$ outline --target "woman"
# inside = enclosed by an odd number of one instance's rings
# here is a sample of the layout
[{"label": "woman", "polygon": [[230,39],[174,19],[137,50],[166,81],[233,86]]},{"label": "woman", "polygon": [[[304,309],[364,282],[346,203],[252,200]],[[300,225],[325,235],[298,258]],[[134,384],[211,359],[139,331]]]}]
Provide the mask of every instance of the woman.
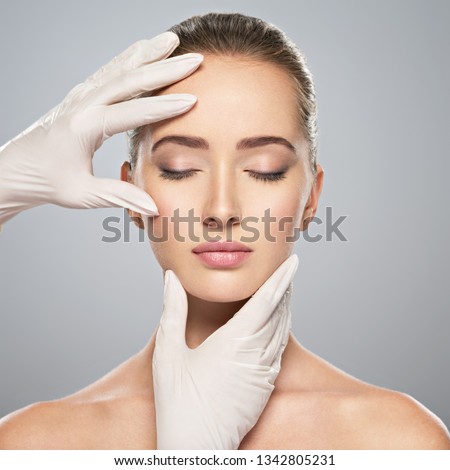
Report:
[{"label": "woman", "polygon": [[[146,58],[129,51],[73,90],[66,101],[38,127],[46,136],[38,149],[19,136],[9,155],[20,154],[25,162],[19,175],[44,174],[30,186],[25,179],[17,185],[17,171],[11,170],[16,160],[8,156],[8,147],[2,149],[3,168],[15,174],[15,182],[9,186],[4,177],[0,200],[3,204],[3,221],[21,210],[48,201],[70,207],[102,207],[122,204],[149,235],[151,246],[167,277],[163,319],[178,308],[182,315],[186,306],[185,329],[182,321],[171,325],[184,334],[187,347],[201,351],[204,345],[217,344],[218,335],[289,260],[297,230],[306,230],[308,222],[315,215],[323,183],[323,168],[316,162],[316,106],[312,80],[302,55],[278,29],[260,20],[239,14],[210,14],[191,18],[171,29],[181,41],[172,38],[155,61],[186,53],[200,53],[203,59],[172,73],[169,81],[155,62],[152,80],[144,76]],[[259,417],[240,442],[239,449],[450,449],[450,436],[441,421],[410,396],[367,384],[341,371],[309,351],[290,334],[285,345],[281,339],[276,345],[281,368],[274,367],[276,374],[275,387],[266,402],[263,398],[251,418]],[[163,402],[164,393],[173,393],[174,383],[166,379],[169,368],[175,364],[182,369],[185,357],[177,354],[176,360],[161,364],[164,354],[155,354],[155,349],[169,347],[168,327],[163,335],[155,332],[144,349],[92,385],[60,400],[35,404],[11,414],[0,422],[0,448],[157,449],[157,431],[166,433],[170,423],[175,429],[177,417],[161,422],[171,405]],[[130,162],[122,164],[122,182],[102,181],[92,177],[90,157],[110,134],[137,128],[130,134]],[[205,255],[201,243],[218,234],[221,240],[241,241],[250,253]],[[285,320],[290,290],[286,288],[294,268],[278,291],[275,313]],[[63,160],[50,157],[59,151],[56,135],[66,135],[75,150]],[[195,95],[197,103],[174,109],[174,96]],[[172,217],[177,214],[193,222],[190,228],[182,224],[176,237]],[[212,412],[205,408],[202,413],[214,419],[229,397],[217,394],[219,406]],[[38,168],[26,156],[34,150],[40,157]],[[240,425],[238,415],[224,433]],[[214,380],[202,377],[207,386],[214,387]],[[177,386],[186,391],[183,374]],[[267,230],[267,215],[275,222]],[[184,305],[180,285],[187,291]],[[137,101],[128,99],[146,91]],[[182,412],[189,408],[187,399]],[[241,383],[231,380],[231,387]]]}]

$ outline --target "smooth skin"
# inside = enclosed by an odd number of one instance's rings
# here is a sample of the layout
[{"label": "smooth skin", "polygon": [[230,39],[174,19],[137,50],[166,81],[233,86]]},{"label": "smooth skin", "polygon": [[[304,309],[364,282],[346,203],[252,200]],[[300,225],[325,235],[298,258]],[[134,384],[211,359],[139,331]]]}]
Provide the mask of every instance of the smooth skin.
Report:
[{"label": "smooth skin", "polygon": [[[448,432],[438,418],[415,400],[407,395],[366,384],[346,374],[303,347],[291,336],[282,359],[280,373],[275,383],[275,389],[258,422],[241,443],[239,449],[421,449],[450,450],[450,440]],[[145,348],[92,385],[68,397],[53,401],[36,403],[15,412],[0,420],[0,449],[156,449],[156,433],[151,364],[154,341],[154,335]]]},{"label": "smooth skin", "polygon": [[[148,192],[157,205],[161,217],[153,219],[156,229],[162,216],[170,216],[178,206],[185,212],[192,206],[205,220],[214,215],[226,221],[231,217],[261,216],[265,208],[270,207],[275,218],[291,214],[294,226],[304,228],[316,210],[323,184],[323,170],[319,164],[315,182],[306,161],[305,142],[296,124],[292,91],[288,76],[274,66],[237,60],[228,61],[206,55],[203,63],[195,73],[158,93],[193,93],[199,100],[188,113],[151,126],[152,133],[142,147],[138,168],[133,173],[126,162],[122,168],[122,180],[133,182]],[[239,449],[450,449],[450,435],[441,420],[410,396],[363,382],[343,372],[305,348],[291,333],[281,363],[281,370],[275,382],[275,388],[258,422],[241,443]],[[65,398],[31,405],[15,412],[0,420],[0,449],[156,449],[156,432],[152,377],[152,359],[155,342],[155,332],[142,350],[93,384]],[[277,243],[270,243],[263,236],[252,244],[252,257],[239,268],[227,271],[203,267],[189,250],[199,242],[178,242],[172,238],[165,244],[151,245],[163,269],[174,269],[188,293],[189,305],[186,334],[187,346],[194,348],[230,318],[257,288],[291,252],[293,248],[277,233]],[[295,143],[297,151],[294,156],[275,145],[237,152],[235,144],[245,136],[280,135]],[[158,153],[150,154],[150,145],[165,136],[174,134],[202,137],[209,142],[209,150],[191,149],[172,143]],[[179,181],[169,181],[159,176],[162,159],[175,170],[198,169],[199,173]],[[248,171],[263,172],[278,171],[281,160],[289,166],[285,179],[275,182],[263,182],[252,178]],[[232,224],[233,239],[238,241],[243,229],[235,218]],[[142,222],[148,230],[149,219],[142,217]],[[149,315],[161,315],[155,306]],[[220,282],[225,288],[213,289]],[[302,315],[298,310],[291,315]],[[140,214],[130,213],[139,219]]]}]

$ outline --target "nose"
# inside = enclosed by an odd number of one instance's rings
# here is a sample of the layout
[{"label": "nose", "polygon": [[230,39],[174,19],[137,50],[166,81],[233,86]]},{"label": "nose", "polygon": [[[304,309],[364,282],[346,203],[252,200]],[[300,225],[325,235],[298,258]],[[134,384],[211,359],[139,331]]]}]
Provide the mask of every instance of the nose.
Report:
[{"label": "nose", "polygon": [[220,235],[220,232],[225,228],[227,231],[235,225],[241,224],[241,210],[238,198],[237,190],[233,176],[225,170],[211,178],[207,199],[204,205],[202,216],[203,223],[210,228],[215,229],[209,236]]}]

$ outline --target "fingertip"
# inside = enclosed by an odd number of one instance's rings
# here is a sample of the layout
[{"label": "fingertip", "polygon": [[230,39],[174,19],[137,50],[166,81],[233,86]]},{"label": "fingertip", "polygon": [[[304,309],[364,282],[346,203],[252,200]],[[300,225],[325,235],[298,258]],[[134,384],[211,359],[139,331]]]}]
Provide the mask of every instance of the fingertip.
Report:
[{"label": "fingertip", "polygon": [[187,94],[169,94],[167,95],[160,95],[141,99],[150,100],[149,104],[152,108],[152,112],[151,119],[147,120],[147,123],[155,122],[170,118],[191,110],[197,101],[197,97],[195,95]]},{"label": "fingertip", "polygon": [[295,254],[291,255],[292,261],[292,265],[294,270],[296,271],[298,267],[299,263],[299,259],[298,255],[294,253]]},{"label": "fingertip", "polygon": [[288,277],[292,277],[295,273],[297,270],[299,263],[299,259],[297,255],[298,254],[293,254],[287,258],[284,262],[285,272],[285,276]]},{"label": "fingertip", "polygon": [[165,38],[168,44],[169,43],[177,46],[180,44],[180,40],[177,34],[171,31],[166,31],[162,33],[161,34],[160,36]]},{"label": "fingertip", "polygon": [[173,270],[168,270],[169,281],[171,284],[172,285],[177,285],[177,286],[179,289],[184,291],[184,289],[178,277]]},{"label": "fingertip", "polygon": [[192,94],[182,93],[180,94],[174,94],[174,97],[176,97],[176,99],[186,105],[195,104],[197,101],[197,96]]},{"label": "fingertip", "polygon": [[157,210],[156,206],[153,206],[153,208],[148,208],[148,207],[141,210],[141,214],[149,217],[158,216],[160,215],[158,210]]},{"label": "fingertip", "polygon": [[[178,290],[181,286],[182,287],[181,283],[178,278],[175,274],[173,270],[169,269],[168,268],[165,272],[165,288],[172,289],[176,286],[177,286]],[[166,293],[166,289],[165,289],[165,293]]]},{"label": "fingertip", "polygon": [[164,295],[166,295],[168,287],[170,280],[170,270],[166,270],[164,274]]},{"label": "fingertip", "polygon": [[[126,183],[132,186],[131,187],[130,190],[134,196],[134,198],[129,200],[130,202],[139,206],[138,212],[142,215],[151,217],[154,216],[158,216],[159,212],[155,202],[151,196],[143,189],[133,183]],[[131,207],[132,210],[136,210],[135,208]]]},{"label": "fingertip", "polygon": [[173,51],[180,43],[178,36],[174,33],[170,31],[166,31],[150,39],[147,39],[146,41],[149,48],[158,53],[164,53],[169,51]]},{"label": "fingertip", "polygon": [[159,216],[159,212],[157,207],[153,200],[146,194],[144,195],[148,197],[142,198],[140,200],[137,198],[130,200],[127,205],[129,210],[133,210],[141,214],[141,216],[150,217]]}]

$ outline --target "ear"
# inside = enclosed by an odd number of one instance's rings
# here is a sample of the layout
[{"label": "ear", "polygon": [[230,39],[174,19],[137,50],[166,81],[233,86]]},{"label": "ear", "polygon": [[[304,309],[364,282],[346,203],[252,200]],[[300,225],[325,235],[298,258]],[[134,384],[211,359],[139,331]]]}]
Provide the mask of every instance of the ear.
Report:
[{"label": "ear", "polygon": [[[124,161],[121,166],[121,170],[120,177],[121,180],[133,184],[132,172],[130,164],[128,161]],[[137,212],[127,209],[128,214],[130,218],[135,224],[139,229],[144,229],[143,220],[142,222],[141,214]]]},{"label": "ear", "polygon": [[323,179],[324,173],[322,166],[319,164],[316,165],[317,170],[316,177],[313,185],[311,191],[309,198],[304,210],[302,218],[300,230],[302,231],[306,230],[309,224],[314,217],[317,210],[318,203],[322,190]]}]

